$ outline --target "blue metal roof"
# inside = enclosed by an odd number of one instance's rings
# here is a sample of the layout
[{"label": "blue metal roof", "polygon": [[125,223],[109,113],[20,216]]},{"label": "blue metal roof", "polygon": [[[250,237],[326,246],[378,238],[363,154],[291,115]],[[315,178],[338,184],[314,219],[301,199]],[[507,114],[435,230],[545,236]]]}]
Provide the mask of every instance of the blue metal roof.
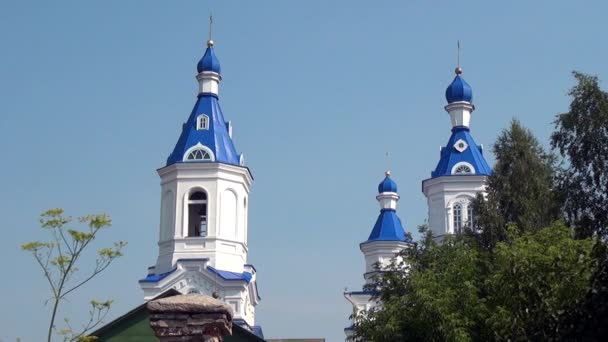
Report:
[{"label": "blue metal roof", "polygon": [[375,224],[373,229],[366,242],[379,241],[408,241],[401,222],[394,209],[381,209],[380,214]]},{"label": "blue metal roof", "polygon": [[170,271],[160,274],[149,274],[143,279],[139,280],[140,283],[154,283],[158,282],[166,277],[175,271],[178,268],[175,268]]},{"label": "blue metal roof", "polygon": [[[238,273],[229,271],[219,270],[207,265],[207,269],[221,278],[221,279],[230,281],[231,280],[237,280],[244,281],[249,284],[252,278],[252,274],[248,272]],[[176,267],[170,271],[160,274],[149,274],[143,279],[139,280],[140,283],[155,283],[160,281],[178,269]],[[186,259],[189,260],[197,260],[195,259]],[[205,258],[200,260],[206,260]]]},{"label": "blue metal roof", "polygon": [[210,266],[207,266],[207,269],[221,277],[224,280],[242,280],[248,283],[250,282],[252,278],[252,274],[247,272],[239,273],[229,271],[219,270],[214,268]]},{"label": "blue metal roof", "polygon": [[[491,175],[491,169],[483,156],[482,148],[476,144],[469,132],[469,128],[464,126],[457,126],[452,129],[452,134],[448,142],[445,147],[442,147],[440,154],[440,160],[436,168],[431,174],[431,178],[452,175],[452,169],[458,162],[466,162],[473,166],[476,175]],[[458,140],[463,140],[468,146],[464,151],[460,152],[454,146]]]},{"label": "blue metal roof", "polygon": [[[216,94],[205,93],[201,93],[198,97],[197,101],[187,121],[183,124],[181,134],[173,151],[167,159],[167,166],[183,161],[185,152],[200,143],[211,150],[215,157],[215,162],[218,162],[235,165],[240,165],[240,157],[229,134],[227,124],[225,120]],[[220,72],[219,61],[213,51],[212,44],[207,49],[204,56],[198,64],[197,68],[199,72],[206,71]],[[197,118],[203,114],[209,117],[208,129],[197,130]]]},{"label": "blue metal roof", "polygon": [[[200,143],[211,150],[215,156],[215,161],[228,164],[239,165],[239,155],[229,134],[217,96],[213,94],[200,94],[191,114],[188,119],[183,125],[181,134],[173,151],[167,159],[167,166],[175,163],[182,162],[185,152],[192,147]],[[209,125],[208,129],[197,130],[197,117],[202,114],[209,116]]]},{"label": "blue metal roof", "polygon": [[378,191],[379,193],[388,192],[397,192],[397,186],[395,182],[391,179],[387,171],[387,175],[384,180],[380,183],[378,187]]},{"label": "blue metal roof", "polygon": [[197,65],[197,70],[199,73],[205,71],[209,71],[214,72],[219,74],[221,73],[221,69],[219,61],[214,52],[213,46],[208,42],[208,46],[203,57],[201,59]]},{"label": "blue metal roof", "polygon": [[459,75],[457,75],[452,82],[448,87],[445,94],[447,102],[450,103],[462,101],[471,102],[473,97],[472,89],[468,83]]}]

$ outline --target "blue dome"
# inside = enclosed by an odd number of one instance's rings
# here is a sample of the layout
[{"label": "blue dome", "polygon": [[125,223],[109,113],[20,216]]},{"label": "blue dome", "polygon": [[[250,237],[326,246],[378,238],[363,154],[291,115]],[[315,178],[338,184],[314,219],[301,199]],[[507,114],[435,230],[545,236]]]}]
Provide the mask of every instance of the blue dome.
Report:
[{"label": "blue dome", "polygon": [[447,102],[450,103],[462,101],[471,102],[473,97],[472,89],[468,83],[459,75],[457,75],[452,82],[448,87],[445,94]]},{"label": "blue dome", "polygon": [[205,71],[214,72],[220,74],[221,70],[219,61],[214,52],[212,43],[208,43],[208,47],[206,50],[204,55],[197,65],[197,69],[199,73]]},{"label": "blue dome", "polygon": [[378,187],[378,191],[379,193],[388,192],[397,192],[397,186],[395,182],[391,179],[389,175],[387,175],[384,180],[380,183]]}]

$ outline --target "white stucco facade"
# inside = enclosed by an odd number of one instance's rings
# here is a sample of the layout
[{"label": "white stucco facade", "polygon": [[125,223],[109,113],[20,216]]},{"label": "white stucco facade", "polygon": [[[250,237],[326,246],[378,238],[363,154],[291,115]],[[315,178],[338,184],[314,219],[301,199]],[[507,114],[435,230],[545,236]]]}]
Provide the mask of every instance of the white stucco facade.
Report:
[{"label": "white stucco facade", "polygon": [[[247,200],[252,179],[247,168],[217,163],[178,163],[158,170],[161,180],[162,203],[161,208],[159,251],[155,272],[162,273],[171,270],[178,259],[193,258],[208,258],[211,266],[224,270],[243,272],[243,265],[247,263]],[[188,211],[188,198],[196,191],[201,191],[207,194],[207,235],[195,237],[188,235],[189,218]]]},{"label": "white stucco facade", "polygon": [[[158,170],[161,181],[161,206],[157,263],[148,270],[149,277],[139,282],[144,292],[144,299],[148,300],[171,288],[184,293],[204,293],[210,295],[216,291],[224,301],[232,305],[235,312],[235,319],[241,319],[251,326],[255,325],[255,307],[259,301],[257,290],[255,269],[247,263],[248,248],[247,243],[247,223],[248,199],[252,178],[248,168],[244,167],[212,162],[186,162],[169,165]],[[189,220],[193,218],[190,206],[192,194],[201,192],[206,193],[206,229],[193,236]],[[244,274],[250,279],[225,279],[207,267],[242,275]]]},{"label": "white stucco facade", "polygon": [[461,226],[472,223],[473,217],[469,217],[472,212],[469,208],[472,200],[476,197],[478,193],[485,195],[487,176],[483,175],[451,175],[424,180],[422,185],[424,194],[427,198],[428,214],[428,225],[434,236],[440,238],[447,234],[453,234],[457,232],[459,227],[458,223],[455,219],[454,210],[455,206],[460,205],[461,215],[460,220]]}]

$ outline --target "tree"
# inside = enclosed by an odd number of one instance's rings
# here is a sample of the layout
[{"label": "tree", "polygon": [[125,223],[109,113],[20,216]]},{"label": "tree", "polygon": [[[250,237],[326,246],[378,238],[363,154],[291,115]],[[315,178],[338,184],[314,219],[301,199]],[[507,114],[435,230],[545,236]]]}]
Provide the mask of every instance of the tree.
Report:
[{"label": "tree", "polygon": [[572,231],[559,221],[546,228],[528,232],[512,225],[507,230],[508,240],[497,243],[493,251],[484,250],[472,232],[447,238],[442,244],[435,244],[429,234],[414,251],[403,251],[404,263],[410,263],[409,275],[404,272],[404,266],[396,258],[388,271],[380,275],[374,287],[377,292],[376,298],[383,304],[361,316],[355,323],[355,333],[361,340],[380,341],[466,341],[483,340],[494,341],[517,340],[560,340],[559,324],[561,315],[578,302],[584,295],[594,267],[592,255],[592,241],[588,239],[575,240]]},{"label": "tree", "polygon": [[598,78],[577,72],[572,72],[578,84],[571,89],[569,94],[572,98],[569,112],[558,115],[554,123],[556,130],[551,137],[552,146],[558,151],[568,164],[560,179],[560,184],[565,194],[565,211],[568,222],[577,229],[580,236],[590,236],[597,234],[608,237],[608,143],[608,94],[600,89]]},{"label": "tree", "polygon": [[475,227],[482,232],[480,237],[487,248],[492,248],[496,242],[504,240],[507,236],[505,229],[510,223],[524,231],[535,231],[548,226],[554,221],[560,217],[560,197],[555,189],[556,177],[556,167],[555,156],[545,151],[533,134],[518,121],[513,119],[509,128],[502,131],[499,135],[493,147],[496,160],[492,175],[488,177],[487,201],[481,195],[474,201],[473,205],[476,216]]},{"label": "tree", "polygon": [[87,337],[85,334],[100,324],[110,308],[112,301],[108,300],[103,302],[92,300],[90,304],[89,318],[80,331],[73,330],[70,325],[69,320],[65,319],[66,329],[56,329],[56,322],[59,306],[66,297],[104,271],[115,260],[122,255],[122,250],[126,242],[116,242],[113,247],[98,249],[93,267],[82,277],[76,276],[82,263],[84,255],[99,232],[112,224],[108,215],[89,215],[78,218],[78,222],[86,224],[87,228],[83,230],[77,230],[70,228],[72,218],[64,215],[63,209],[56,208],[48,210],[41,214],[40,221],[42,228],[51,234],[51,239],[46,242],[34,241],[21,245],[22,250],[30,252],[42,270],[51,290],[50,302],[52,307],[47,336],[47,341],[51,342],[53,331],[63,335],[65,341],[93,341],[94,337]]},{"label": "tree", "polygon": [[564,212],[568,223],[575,228],[580,237],[595,236],[594,256],[598,266],[587,289],[587,293],[579,305],[570,309],[563,318],[561,328],[568,339],[591,340],[606,340],[608,336],[608,249],[606,243],[608,236],[608,145],[608,93],[601,90],[597,77],[583,74],[575,71],[573,74],[578,83],[568,92],[572,99],[568,113],[558,114],[554,123],[556,129],[551,138],[553,148],[559,151],[567,166],[563,171],[560,178],[560,187],[565,195]]},{"label": "tree", "polygon": [[566,340],[593,341],[608,341],[608,249],[605,244],[596,242],[594,249],[594,258],[598,265],[592,277],[585,296],[578,305],[573,306],[562,317],[559,328]]}]

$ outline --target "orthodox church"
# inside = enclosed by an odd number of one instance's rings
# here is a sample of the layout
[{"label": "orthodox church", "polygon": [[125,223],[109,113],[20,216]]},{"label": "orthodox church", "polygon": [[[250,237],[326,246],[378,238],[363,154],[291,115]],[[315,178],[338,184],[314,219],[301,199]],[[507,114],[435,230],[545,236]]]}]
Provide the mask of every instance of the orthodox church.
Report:
[{"label": "orthodox church", "polygon": [[[258,292],[255,267],[248,263],[248,196],[253,180],[251,170],[245,165],[243,155],[238,153],[232,139],[232,124],[224,118],[219,101],[219,86],[222,78],[220,64],[214,50],[214,42],[210,39],[203,57],[197,64],[198,95],[193,110],[182,127],[181,133],[172,152],[168,157],[164,166],[157,170],[160,180],[161,193],[160,200],[161,207],[158,243],[158,254],[155,265],[148,267],[146,276],[139,281],[144,301],[169,295],[195,293],[206,294],[222,300],[233,308],[234,335],[226,337],[226,341],[264,341],[261,327],[255,324],[255,308],[261,299]],[[154,340],[154,335],[148,323],[147,312],[142,305],[93,333],[100,341],[131,340]]]},{"label": "orthodox church", "polygon": [[[225,341],[263,341],[262,328],[255,323],[255,308],[261,300],[258,290],[255,267],[248,263],[248,198],[253,179],[251,171],[245,164],[243,155],[238,153],[232,138],[232,123],[224,118],[219,101],[219,87],[222,79],[220,64],[214,50],[214,43],[210,38],[203,56],[197,65],[198,96],[193,109],[182,128],[181,133],[164,166],[157,170],[160,180],[160,220],[158,240],[158,254],[155,264],[149,267],[145,277],[139,281],[144,301],[170,295],[196,293],[211,295],[229,304],[234,312],[235,334]],[[446,91],[446,109],[451,120],[452,132],[447,144],[441,148],[439,162],[429,178],[422,181],[422,190],[427,199],[429,216],[429,228],[437,238],[460,232],[464,226],[474,221],[474,214],[470,203],[477,194],[485,192],[486,182],[491,170],[484,158],[482,147],[473,140],[469,127],[471,115],[475,108],[472,102],[472,89],[462,77],[462,70],[457,68],[455,77]],[[371,284],[375,275],[382,271],[396,254],[405,249],[415,247],[411,237],[407,234],[397,213],[398,193],[396,184],[388,170],[378,187],[379,215],[367,239],[359,245],[365,260],[364,284]],[[101,341],[138,340],[154,338],[148,323],[148,313],[142,305],[93,333]],[[374,290],[346,291],[343,296],[352,304],[354,315],[382,304],[372,300]],[[352,340],[352,325],[344,330],[348,340]]]},{"label": "orthodox church", "polygon": [[[439,162],[429,178],[422,181],[422,190],[427,199],[429,228],[437,239],[441,240],[444,236],[461,232],[464,226],[474,223],[474,214],[471,202],[479,194],[485,194],[487,178],[492,172],[484,157],[482,146],[475,143],[470,132],[470,123],[471,115],[474,110],[472,89],[462,76],[462,70],[459,66],[455,71],[456,76],[446,90],[445,95],[447,102],[445,109],[449,115],[452,127],[451,135],[446,145],[441,147]],[[379,185],[377,199],[380,204],[380,213],[367,240],[361,243],[360,248],[365,258],[365,284],[369,285],[373,280],[373,276],[384,269],[397,252],[414,247],[413,241],[405,232],[403,225],[396,212],[397,202],[399,198],[396,184],[390,177],[390,171],[386,171],[385,177]],[[353,305],[353,315],[350,326],[344,329],[347,341],[353,341],[353,320],[361,312],[382,304],[371,299],[374,293],[373,289],[361,291],[345,291],[344,296]]]}]

